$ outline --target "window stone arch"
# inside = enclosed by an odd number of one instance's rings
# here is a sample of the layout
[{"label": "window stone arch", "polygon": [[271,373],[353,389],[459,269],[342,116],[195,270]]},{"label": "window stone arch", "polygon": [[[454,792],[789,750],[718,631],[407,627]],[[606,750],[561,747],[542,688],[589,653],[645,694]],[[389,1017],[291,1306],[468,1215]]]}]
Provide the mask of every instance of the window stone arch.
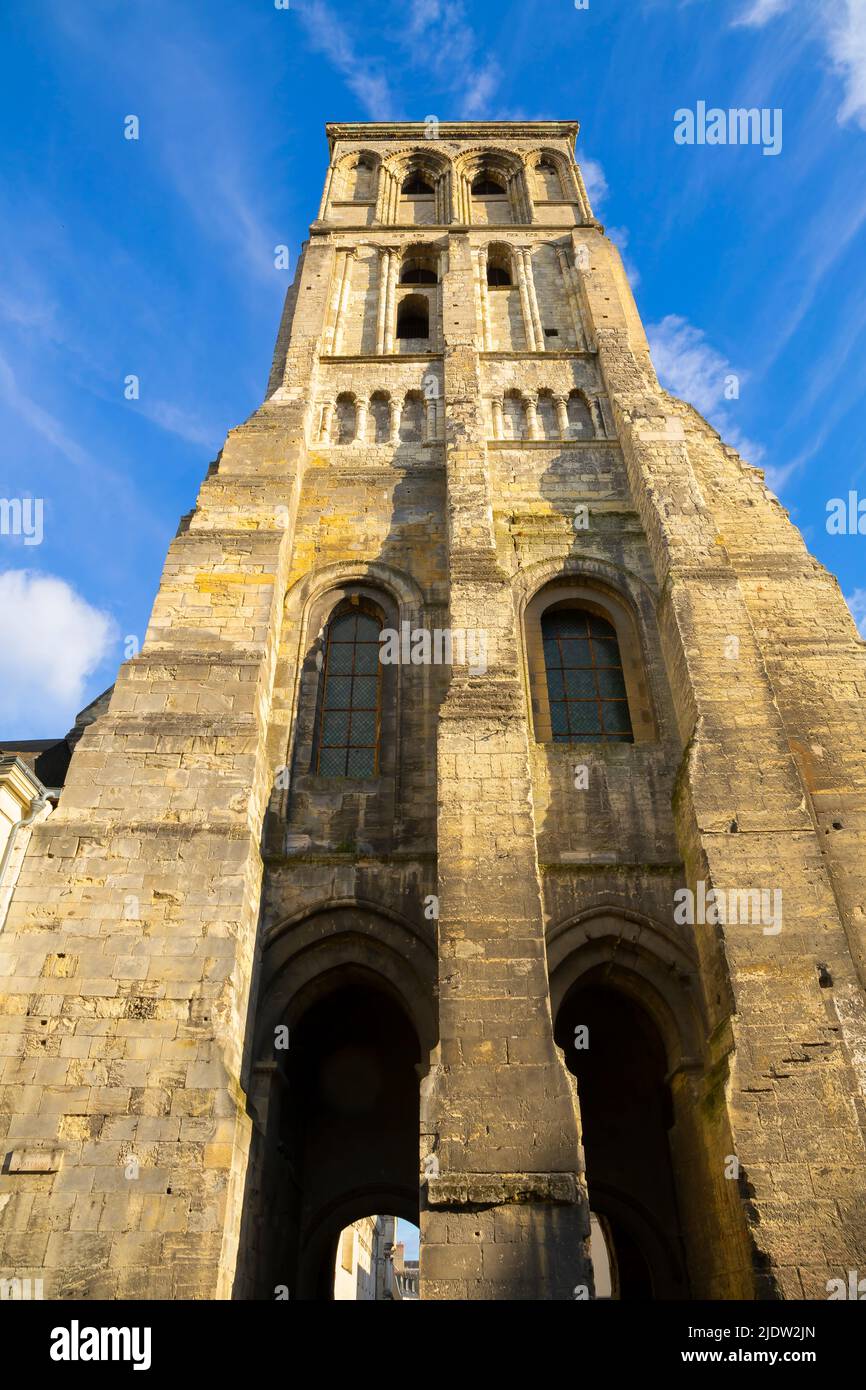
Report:
[{"label": "window stone arch", "polygon": [[[347,582],[321,592],[313,601],[308,614],[308,646],[298,685],[289,801],[308,795],[322,777],[340,776],[353,780],[347,764],[344,772],[334,771],[328,758],[320,756],[328,748],[336,748],[331,727],[325,732],[324,717],[330,711],[348,713],[350,737],[354,690],[348,690],[349,701],[344,700],[345,690],[332,692],[341,700],[329,701],[326,681],[348,675],[349,680],[375,678],[378,684],[376,705],[366,699],[370,690],[358,689],[357,710],[363,714],[362,703],[375,710],[376,722],[374,770],[354,773],[355,778],[366,783],[394,775],[397,764],[397,731],[398,667],[377,661],[375,671],[340,671],[329,658],[329,641],[335,623],[344,615],[365,615],[377,624],[376,648],[378,657],[378,633],[383,629],[399,629],[399,607],[391,595],[374,584]],[[370,652],[362,652],[360,665],[371,665]],[[346,640],[331,644],[332,653],[335,645],[358,646]],[[339,653],[337,664],[345,664],[344,653]]]},{"label": "window stone arch", "polygon": [[[487,225],[514,225],[530,223],[534,220],[525,164],[521,157],[513,152],[492,148],[485,148],[465,152],[456,162],[454,174],[455,198],[455,214],[458,221],[466,224]],[[502,193],[492,191],[495,186],[502,189]]]},{"label": "window stone arch", "polygon": [[534,152],[527,157],[527,166],[535,199],[540,202],[572,202],[577,200],[577,190],[570,164],[566,157],[558,150],[543,148]]},{"label": "window stone arch", "polygon": [[388,225],[407,223],[418,225],[442,225],[451,222],[451,161],[439,150],[416,149],[394,153],[383,163],[375,221]]},{"label": "window stone arch", "polygon": [[396,338],[407,344],[407,350],[412,350],[409,344],[427,345],[431,335],[431,307],[429,298],[423,294],[413,292],[402,297],[397,305],[396,326]]},{"label": "window stone arch", "polygon": [[581,440],[588,440],[594,438],[597,433],[592,411],[586,396],[583,392],[576,388],[569,393],[567,400],[567,413],[569,437]]},{"label": "window stone arch", "polygon": [[487,285],[492,288],[514,287],[516,283],[512,248],[507,242],[491,242],[485,249],[486,277]]},{"label": "window stone arch", "polygon": [[553,394],[548,388],[542,388],[538,393],[536,404],[536,414],[539,438],[553,440],[561,437],[556,405]]},{"label": "window stone arch", "polygon": [[380,727],[383,666],[380,661],[380,634],[384,625],[384,615],[379,605],[364,597],[352,595],[337,606],[328,619],[323,641],[323,661],[318,693],[311,766],[316,775],[371,779],[378,774],[380,755]]},{"label": "window stone arch", "polygon": [[505,393],[502,410],[503,424],[503,439],[520,440],[527,438],[528,426],[525,402],[521,393],[515,388]]},{"label": "window stone arch", "polygon": [[335,204],[356,202],[362,204],[375,203],[378,192],[380,158],[375,152],[367,150],[349,152],[340,159],[331,172],[320,212],[320,217],[326,216],[329,208]]},{"label": "window stone arch", "polygon": [[423,443],[425,436],[425,410],[424,401],[421,391],[411,390],[406,394],[401,414],[399,432],[399,442],[404,443]]},{"label": "window stone arch", "polygon": [[371,444],[388,444],[391,440],[391,430],[392,404],[390,394],[382,389],[373,393],[370,399],[368,432]]},{"label": "window stone arch", "polygon": [[402,251],[400,265],[399,280],[400,284],[407,285],[436,286],[440,281],[440,266],[441,254],[436,246],[422,243],[408,246]]},{"label": "window stone arch", "polygon": [[337,445],[346,445],[352,443],[357,435],[358,412],[356,398],[352,393],[342,392],[337,396],[331,433],[331,442]]},{"label": "window stone arch", "polygon": [[[545,585],[527,604],[524,615],[524,632],[530,702],[536,741],[543,743],[655,742],[657,735],[640,635],[630,604],[613,590],[584,577],[564,576]],[[551,664],[545,654],[546,618],[571,613],[585,615],[588,622],[584,633],[564,636],[565,660]],[[603,706],[597,719],[580,720],[581,711],[554,710],[551,706],[585,699],[616,704],[623,702],[628,718],[607,722]],[[550,681],[549,671],[560,671],[561,681]],[[555,637],[551,629],[546,639],[551,644]],[[580,738],[582,722],[588,739]],[[599,670],[610,673],[599,679]],[[619,682],[613,678],[620,672]]]}]

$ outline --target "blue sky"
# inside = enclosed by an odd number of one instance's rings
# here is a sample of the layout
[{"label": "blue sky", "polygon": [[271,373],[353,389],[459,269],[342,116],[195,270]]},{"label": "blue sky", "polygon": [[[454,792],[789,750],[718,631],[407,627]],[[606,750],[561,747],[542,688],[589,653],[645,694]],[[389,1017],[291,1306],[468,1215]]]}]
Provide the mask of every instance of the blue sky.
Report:
[{"label": "blue sky", "polygon": [[397,1240],[404,1242],[404,1258],[408,1260],[417,1260],[419,1256],[419,1245],[420,1233],[418,1227],[402,1219],[398,1219],[397,1228]]},{"label": "blue sky", "polygon": [[[290,0],[290,10],[262,0],[5,0],[0,21],[0,259],[0,498],[43,498],[42,544],[0,534],[0,737],[63,734],[79,708],[110,683],[133,638],[142,638],[169,541],[228,429],[248,416],[262,397],[289,272],[274,267],[274,246],[288,244],[294,261],[320,198],[327,160],[327,120],[568,118],[582,122],[578,151],[598,214],[622,247],[664,384],[695,403],[768,477],[819,558],[836,573],[866,634],[866,536],[827,534],[826,503],[853,490],[866,495],[866,0],[593,0],[579,11],[572,0]],[[685,146],[674,143],[675,110],[707,105],[781,108],[783,151],[769,158],[756,146]],[[138,141],[124,139],[124,120],[131,113],[141,121]],[[740,380],[740,399],[725,400],[725,380],[733,372]],[[139,376],[139,400],[125,399],[125,378]]]}]

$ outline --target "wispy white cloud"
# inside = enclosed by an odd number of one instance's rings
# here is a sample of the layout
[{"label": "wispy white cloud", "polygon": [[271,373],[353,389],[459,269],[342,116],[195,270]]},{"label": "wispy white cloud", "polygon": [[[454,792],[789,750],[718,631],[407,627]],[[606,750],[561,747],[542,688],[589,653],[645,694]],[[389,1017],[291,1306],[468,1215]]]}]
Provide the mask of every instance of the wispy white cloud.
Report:
[{"label": "wispy white cloud", "polygon": [[425,73],[452,97],[459,96],[461,115],[469,120],[492,116],[491,105],[501,81],[502,72],[497,60],[481,56],[479,38],[467,18],[464,0],[411,0],[404,49],[412,67]]},{"label": "wispy white cloud", "polygon": [[653,359],[660,381],[670,392],[694,405],[731,447],[735,448],[742,458],[753,465],[765,468],[768,485],[777,492],[799,466],[799,462],[781,467],[765,464],[766,447],[745,434],[732,416],[733,405],[747,377],[734,369],[729,360],[708,342],[704,331],[679,315],[668,315],[658,323],[649,326],[647,332]]},{"label": "wispy white cloud", "polygon": [[799,328],[810,309],[824,281],[841,258],[846,254],[851,243],[866,224],[866,195],[861,191],[861,196],[834,204],[833,235],[828,237],[824,210],[814,217],[800,254],[797,286],[789,294],[786,290],[787,302],[781,309],[779,321],[771,339],[771,350],[763,362],[765,370],[778,359]]},{"label": "wispy white cloud", "polygon": [[723,399],[728,378],[734,373],[729,361],[708,343],[704,332],[679,315],[668,315],[661,321],[648,327],[647,332],[655,365],[660,379],[667,389],[690,402],[704,415],[709,416],[720,404]]},{"label": "wispy white cloud", "polygon": [[[467,120],[490,116],[502,74],[497,60],[481,55],[479,40],[467,16],[464,0],[410,0],[408,10],[403,2],[385,8],[379,33],[401,57],[399,65],[391,65],[410,78],[412,102],[418,96],[410,77],[416,73],[438,90],[439,100],[459,98],[459,115]],[[395,89],[386,77],[384,59],[371,51],[368,32],[352,27],[343,13],[338,13],[324,0],[302,0],[295,12],[312,49],[323,56],[355,95],[371,120],[397,120],[403,113],[407,92]],[[445,116],[436,109],[436,95],[431,93],[428,110],[414,112],[416,119],[428,114]]]},{"label": "wispy white cloud", "polygon": [[794,0],[749,0],[744,9],[737,14],[732,22],[734,27],[762,28],[776,17],[789,12],[816,38],[825,46],[829,57],[843,84],[844,96],[838,114],[840,124],[853,120],[866,130],[866,0],[807,0],[801,0],[795,5]]},{"label": "wispy white cloud", "polygon": [[490,103],[497,90],[501,77],[499,65],[492,61],[478,70],[469,70],[466,75],[467,83],[465,90],[463,113],[467,119],[473,119],[489,114]]},{"label": "wispy white cloud", "polygon": [[352,35],[342,15],[338,15],[322,0],[306,0],[295,12],[305,32],[311,47],[326,58],[360,102],[368,116],[375,121],[393,120],[397,116],[396,103],[386,78],[380,71],[371,70],[370,56]]},{"label": "wispy white cloud", "polygon": [[844,100],[838,114],[840,122],[854,120],[866,130],[866,0],[830,0],[825,21],[828,48],[832,62],[841,75],[845,90]]},{"label": "wispy white cloud", "polygon": [[[594,215],[599,218],[609,193],[609,186],[602,166],[597,160],[587,157],[579,159],[579,164],[590,205]],[[633,289],[640,283],[640,273],[636,264],[628,251],[630,236],[628,228],[624,226],[608,226],[605,231],[620,252],[626,274]]]},{"label": "wispy white cloud", "polygon": [[771,464],[765,464],[758,459],[745,454],[741,454],[750,462],[762,467],[764,471],[766,485],[777,497],[781,497],[783,491],[792,478],[801,470],[804,462],[800,459],[796,459],[784,465],[778,466]]},{"label": "wispy white cloud", "polygon": [[[739,427],[732,423],[728,417],[722,417],[722,424],[718,428],[720,433],[724,433],[725,442],[737,450],[741,457],[752,465],[765,467],[764,462],[766,454],[765,447],[742,432]],[[767,465],[767,471],[772,473],[777,479],[786,476],[784,468],[776,468],[772,465]]]},{"label": "wispy white cloud", "polygon": [[143,398],[136,404],[143,415],[158,427],[195,446],[213,449],[218,445],[224,433],[224,429],[218,426],[209,426],[201,422],[198,418],[175,403],[157,400],[152,402]]},{"label": "wispy white cloud", "polygon": [[846,595],[846,601],[857,625],[859,633],[866,639],[866,588],[857,588],[850,595]]},{"label": "wispy white cloud", "polygon": [[746,8],[737,15],[733,21],[734,27],[761,27],[775,17],[790,8],[794,0],[748,0]]},{"label": "wispy white cloud", "polygon": [[0,725],[10,735],[27,736],[19,731],[39,727],[50,733],[64,733],[84,703],[86,681],[110,654],[119,632],[111,615],[93,607],[63,579],[29,570],[9,570],[0,574]]},{"label": "wispy white cloud", "polygon": [[599,162],[590,158],[583,158],[579,160],[581,172],[592,209],[596,216],[608,195],[609,189],[604,170]]}]

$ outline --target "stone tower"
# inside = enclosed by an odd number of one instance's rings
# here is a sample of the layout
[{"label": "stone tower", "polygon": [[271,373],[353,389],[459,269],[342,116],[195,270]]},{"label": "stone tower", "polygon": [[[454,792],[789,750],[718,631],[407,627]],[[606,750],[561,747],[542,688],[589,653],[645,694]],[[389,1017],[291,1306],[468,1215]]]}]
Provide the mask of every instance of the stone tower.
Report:
[{"label": "stone tower", "polygon": [[574,155],[573,122],[329,125],[330,162],[322,203],[288,295],[265,403],[229,437],[171,547],[141,655],[123,665],[108,709],[83,732],[57,812],[35,829],[3,933],[0,1261],[4,1278],[42,1277],[48,1298],[328,1298],[340,1228],[376,1212],[421,1221],[421,1298],[579,1299],[592,1289],[590,1245],[619,1297],[826,1297],[827,1280],[866,1266],[863,1084],[866,1073],[866,652],[833,578],[815,561],[764,481],[691,408],[661,390],[620,258],[592,214]]}]

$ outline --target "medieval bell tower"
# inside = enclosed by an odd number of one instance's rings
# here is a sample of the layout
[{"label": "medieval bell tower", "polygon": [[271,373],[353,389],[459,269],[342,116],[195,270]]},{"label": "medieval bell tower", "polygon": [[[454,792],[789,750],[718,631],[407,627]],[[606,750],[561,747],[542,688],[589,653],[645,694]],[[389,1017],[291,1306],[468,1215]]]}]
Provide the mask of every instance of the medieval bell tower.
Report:
[{"label": "medieval bell tower", "polygon": [[691,408],[660,389],[620,257],[593,216],[575,159],[573,122],[332,125],[325,194],[288,294],[265,403],[229,437],[171,547],[142,653],[122,667],[109,707],[80,738],[58,811],[35,831],[1,939],[0,1274],[44,1279],[46,1298],[326,1298],[340,1229],[374,1212],[420,1221],[422,1299],[582,1299],[605,1279],[619,1297],[826,1297],[827,1280],[866,1264],[866,916],[866,652],[838,590],[755,471]]}]

